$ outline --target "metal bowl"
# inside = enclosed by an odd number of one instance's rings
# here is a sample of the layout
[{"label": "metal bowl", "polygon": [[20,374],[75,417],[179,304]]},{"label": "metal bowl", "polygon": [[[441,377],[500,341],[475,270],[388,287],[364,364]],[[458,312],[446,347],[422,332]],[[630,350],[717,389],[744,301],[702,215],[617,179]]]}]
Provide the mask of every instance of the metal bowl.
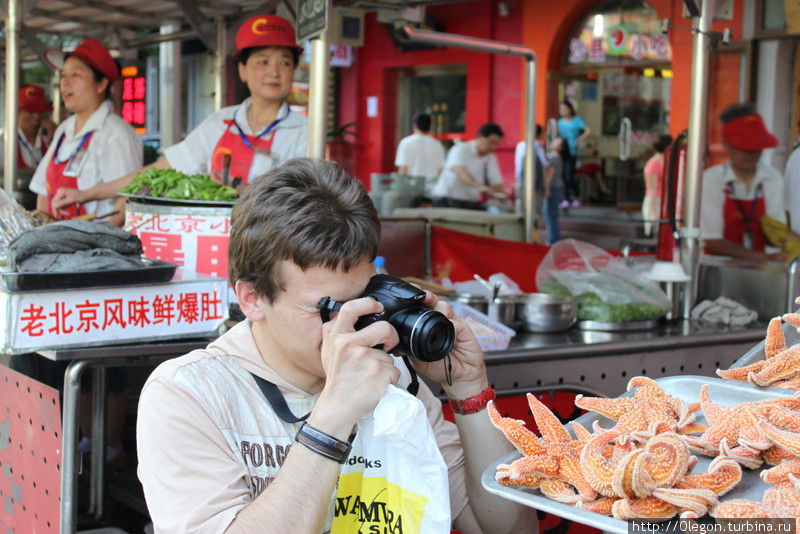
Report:
[{"label": "metal bowl", "polygon": [[457,301],[472,307],[482,313],[487,314],[488,310],[488,300],[485,296],[476,294],[452,294],[445,297],[448,300]]},{"label": "metal bowl", "polygon": [[541,293],[524,294],[525,299],[519,306],[521,328],[527,332],[545,333],[560,332],[569,329],[576,321],[578,306],[578,301],[573,297],[559,296]]},{"label": "metal bowl", "polygon": [[526,295],[514,294],[510,295],[499,295],[489,302],[487,315],[492,319],[501,323],[513,329],[518,329],[521,325],[521,307],[526,303]]}]

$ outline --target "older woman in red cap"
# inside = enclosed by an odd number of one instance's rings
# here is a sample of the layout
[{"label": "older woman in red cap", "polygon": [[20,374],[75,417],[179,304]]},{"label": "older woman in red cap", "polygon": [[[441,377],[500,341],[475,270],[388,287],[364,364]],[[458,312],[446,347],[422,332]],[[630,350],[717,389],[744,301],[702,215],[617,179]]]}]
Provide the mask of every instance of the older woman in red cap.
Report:
[{"label": "older woman in red cap", "polygon": [[[65,209],[55,209],[52,204],[53,197],[62,187],[83,190],[127,174],[141,166],[143,158],[143,144],[132,128],[113,112],[113,105],[108,99],[112,85],[120,76],[119,66],[104,46],[98,40],[86,38],[73,50],[67,53],[53,49],[47,52],[48,59],[62,71],[60,87],[65,106],[73,114],[56,129],[53,143],[38,166],[29,188],[38,195],[37,208],[59,218],[69,218],[88,213],[104,216],[120,208],[122,203],[115,207],[115,200],[90,201],[72,205]],[[119,225],[124,221],[124,214],[119,213],[108,218],[109,223]]]},{"label": "older woman in red cap", "polygon": [[237,32],[236,43],[239,75],[251,94],[240,105],[223,108],[207,118],[181,142],[166,149],[163,157],[150,165],[112,182],[103,184],[86,191],[63,189],[59,192],[54,203],[56,207],[68,206],[77,202],[113,197],[140,172],[151,167],[162,169],[173,168],[189,174],[204,173],[221,182],[228,161],[228,176],[231,184],[246,184],[288,159],[305,156],[307,141],[307,121],[304,115],[290,110],[287,100],[291,90],[294,72],[303,49],[296,44],[295,31],[288,21],[278,15],[258,15],[244,22]]},{"label": "older woman in red cap", "polygon": [[761,261],[786,261],[785,253],[769,247],[759,221],[762,216],[767,215],[781,222],[785,222],[782,177],[777,170],[759,161],[763,150],[777,146],[779,141],[766,129],[762,118],[751,104],[734,104],[725,109],[720,116],[722,122],[723,145],[730,160],[706,170],[703,175],[701,207],[701,235],[707,254]]},{"label": "older woman in red cap", "polygon": [[[43,88],[36,85],[24,85],[19,88],[18,101],[19,105],[18,126],[18,152],[17,159],[18,169],[31,168],[35,169],[49,146],[55,127],[51,120],[47,120],[47,114],[52,111],[52,107],[48,101]],[[0,166],[2,163],[2,146],[0,146]]]}]

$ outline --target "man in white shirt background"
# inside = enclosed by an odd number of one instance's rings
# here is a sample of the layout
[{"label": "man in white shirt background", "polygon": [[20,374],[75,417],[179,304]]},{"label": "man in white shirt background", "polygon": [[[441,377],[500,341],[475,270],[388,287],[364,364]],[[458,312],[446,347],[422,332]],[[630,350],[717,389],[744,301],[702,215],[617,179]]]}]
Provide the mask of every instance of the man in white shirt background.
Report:
[{"label": "man in white shirt background", "polygon": [[427,114],[422,113],[415,115],[413,121],[413,133],[401,140],[398,146],[395,161],[399,175],[425,176],[429,180],[433,180],[438,177],[444,165],[445,159],[445,153],[444,148],[438,140],[429,134],[431,126],[431,117]]},{"label": "man in white shirt background", "polygon": [[504,197],[501,175],[496,157],[494,153],[501,143],[504,134],[499,125],[490,122],[482,125],[478,130],[478,136],[473,140],[455,145],[448,154],[445,166],[432,192],[436,207],[448,207],[481,210],[486,208],[481,201],[481,195]]}]

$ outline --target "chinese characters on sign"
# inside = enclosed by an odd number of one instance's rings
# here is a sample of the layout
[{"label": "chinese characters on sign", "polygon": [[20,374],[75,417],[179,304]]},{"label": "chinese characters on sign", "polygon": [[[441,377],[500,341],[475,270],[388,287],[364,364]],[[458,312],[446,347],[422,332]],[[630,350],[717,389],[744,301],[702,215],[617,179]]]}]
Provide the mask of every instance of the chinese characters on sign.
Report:
[{"label": "chinese characters on sign", "polygon": [[147,111],[146,103],[147,87],[147,80],[144,76],[140,74],[138,67],[134,66],[127,66],[122,69],[122,103],[121,114],[124,120],[133,127],[140,134],[146,133]]},{"label": "chinese characters on sign", "polygon": [[615,26],[606,37],[599,38],[587,33],[570,40],[568,60],[570,64],[593,63],[601,63],[607,61],[610,57],[623,58],[631,58],[638,61],[644,59],[663,61],[671,61],[672,52],[668,37],[661,33],[649,35],[638,33],[629,33],[621,26]]},{"label": "chinese characters on sign", "polygon": [[164,337],[178,337],[213,333],[228,316],[228,289],[226,280],[210,278],[192,273],[181,273],[171,283],[112,288],[87,288],[79,290],[63,290],[46,292],[0,293],[5,302],[0,302],[0,311],[8,311],[8,325],[0,339],[0,351],[17,353],[44,348],[57,348],[81,345],[86,346]]},{"label": "chinese characters on sign", "polygon": [[171,294],[155,295],[151,298],[142,297],[129,299],[109,298],[96,300],[70,301],[60,300],[53,303],[50,307],[30,303],[23,307],[18,324],[20,333],[29,337],[40,337],[50,334],[58,335],[88,333],[98,330],[105,331],[112,327],[123,329],[145,328],[149,325],[159,325],[172,326],[173,324],[215,321],[223,319],[220,295],[219,291],[198,293],[194,292],[180,293],[177,299]]},{"label": "chinese characters on sign", "polygon": [[230,215],[155,214],[138,211],[135,206],[129,206],[126,215],[126,228],[133,228],[132,233],[138,235],[142,242],[144,253],[147,257],[173,263],[183,264],[188,270],[219,277],[226,278],[228,265],[228,247],[230,227]]}]

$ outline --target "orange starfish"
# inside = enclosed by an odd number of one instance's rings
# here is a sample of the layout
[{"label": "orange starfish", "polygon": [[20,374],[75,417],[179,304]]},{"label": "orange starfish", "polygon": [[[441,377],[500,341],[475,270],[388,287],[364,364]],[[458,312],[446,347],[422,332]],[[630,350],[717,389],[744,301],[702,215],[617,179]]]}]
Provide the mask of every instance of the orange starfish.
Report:
[{"label": "orange starfish", "polygon": [[[760,431],[759,422],[763,420],[768,421],[782,429],[800,429],[800,414],[795,410],[800,409],[800,396],[765,400],[739,404],[728,407],[723,407],[712,402],[708,393],[709,384],[704,384],[700,393],[700,403],[704,414],[709,423],[708,428],[701,436],[685,436],[686,441],[692,449],[709,456],[716,456],[724,452],[746,467],[753,469],[758,468],[765,460],[774,462],[785,456],[778,450],[769,451],[775,445]],[[768,451],[767,456],[761,455]]]},{"label": "orange starfish", "polygon": [[763,470],[760,475],[763,481],[772,484],[765,492],[761,503],[751,501],[743,499],[736,499],[722,502],[711,511],[711,515],[716,518],[800,518],[800,464],[800,460],[786,460],[771,469]]},{"label": "orange starfish", "polygon": [[766,420],[759,421],[759,430],[771,443],[787,452],[788,459],[795,459],[800,458],[800,433],[780,429],[770,422]]},{"label": "orange starfish", "polygon": [[593,503],[581,503],[579,507],[602,513],[609,513],[618,519],[646,518],[651,519],[667,519],[679,514],[702,516],[717,503],[717,496],[723,494],[741,480],[741,467],[733,460],[726,457],[719,457],[712,462],[707,473],[686,476],[696,464],[681,436],[673,432],[654,435],[639,449],[634,449],[615,461],[604,453],[608,445],[621,435],[615,430],[610,430],[597,435],[588,442],[581,453],[581,467],[589,484],[604,497]]},{"label": "orange starfish", "polygon": [[[579,468],[579,454],[584,445],[583,441],[574,440],[558,419],[548,408],[532,395],[528,393],[527,400],[542,437],[538,438],[524,426],[522,421],[502,417],[492,402],[488,405],[489,416],[494,426],[503,432],[516,448],[523,454],[522,458],[503,468],[503,472],[500,476],[512,483],[527,477],[538,477],[542,479],[539,483],[539,487],[545,495],[555,500],[571,503],[576,500],[593,501],[597,495],[584,478]],[[557,479],[568,484],[547,481],[548,479]]]},{"label": "orange starfish", "polygon": [[767,386],[779,381],[791,379],[800,373],[800,344],[797,344],[765,361],[766,362],[759,371],[751,371],[748,375],[748,380],[760,386]]},{"label": "orange starfish", "polygon": [[765,340],[765,360],[759,360],[749,365],[734,369],[723,370],[717,369],[716,374],[722,378],[731,380],[744,381],[748,381],[748,377],[751,372],[758,373],[762,370],[769,359],[779,354],[787,349],[785,338],[782,327],[782,319],[778,317],[770,319]]},{"label": "orange starfish", "polygon": [[800,314],[794,313],[771,319],[767,331],[764,350],[766,359],[754,362],[749,365],[734,369],[722,370],[717,369],[717,375],[725,379],[743,381],[748,381],[760,386],[773,386],[793,389],[800,388],[800,344],[787,348],[782,322],[783,321],[800,328]]},{"label": "orange starfish", "polygon": [[667,394],[655,381],[643,376],[631,378],[626,389],[637,388],[632,397],[613,398],[585,397],[579,394],[575,399],[575,406],[598,413],[618,422],[614,428],[624,434],[650,430],[653,424],[665,423],[672,430],[682,433],[697,432],[703,430],[702,426],[693,424],[695,418],[687,404],[680,400]]},{"label": "orange starfish", "polygon": [[773,388],[774,387],[785,389],[800,390],[800,375],[797,375],[790,379],[778,381],[770,384]]}]

